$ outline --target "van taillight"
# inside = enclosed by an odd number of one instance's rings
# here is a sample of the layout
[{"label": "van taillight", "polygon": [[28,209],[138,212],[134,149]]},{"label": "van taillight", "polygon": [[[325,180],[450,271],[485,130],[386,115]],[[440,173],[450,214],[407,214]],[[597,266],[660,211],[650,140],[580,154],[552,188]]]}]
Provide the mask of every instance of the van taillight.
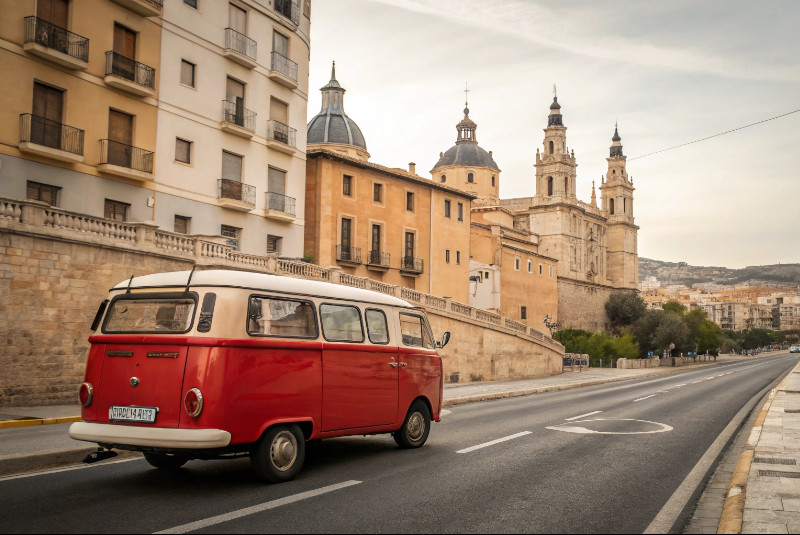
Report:
[{"label": "van taillight", "polygon": [[203,408],[203,398],[202,394],[198,388],[192,388],[184,395],[184,407],[188,415],[195,418],[199,416]]},{"label": "van taillight", "polygon": [[88,407],[92,403],[93,397],[93,386],[89,383],[82,383],[79,389],[79,401],[83,407]]}]

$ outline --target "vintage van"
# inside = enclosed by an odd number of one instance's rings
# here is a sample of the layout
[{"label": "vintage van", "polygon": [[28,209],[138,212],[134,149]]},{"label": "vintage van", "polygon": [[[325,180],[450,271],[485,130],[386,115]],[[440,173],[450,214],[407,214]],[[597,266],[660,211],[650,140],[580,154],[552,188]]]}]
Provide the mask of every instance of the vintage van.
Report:
[{"label": "vintage van", "polygon": [[400,448],[418,448],[426,442],[432,421],[440,421],[443,386],[442,363],[436,349],[447,344],[449,333],[435,343],[425,311],[390,295],[335,284],[255,273],[225,270],[162,273],[136,277],[117,284],[100,306],[93,325],[84,383],[78,389],[83,419],[70,426],[70,437],[99,444],[101,451],[116,449],[140,451],[153,467],[175,470],[191,459],[223,458],[249,455],[254,472],[264,481],[280,482],[292,479],[303,466],[306,441],[349,435],[391,433]]}]

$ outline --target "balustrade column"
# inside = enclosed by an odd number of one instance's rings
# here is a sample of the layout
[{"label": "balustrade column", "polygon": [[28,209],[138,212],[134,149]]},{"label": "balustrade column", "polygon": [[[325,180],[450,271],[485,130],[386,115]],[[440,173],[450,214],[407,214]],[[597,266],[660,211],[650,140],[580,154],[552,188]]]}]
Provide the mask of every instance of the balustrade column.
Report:
[{"label": "balustrade column", "polygon": [[46,203],[38,201],[27,201],[23,204],[21,204],[21,221],[22,223],[34,226],[44,226],[45,220],[45,209],[49,207],[50,205]]}]

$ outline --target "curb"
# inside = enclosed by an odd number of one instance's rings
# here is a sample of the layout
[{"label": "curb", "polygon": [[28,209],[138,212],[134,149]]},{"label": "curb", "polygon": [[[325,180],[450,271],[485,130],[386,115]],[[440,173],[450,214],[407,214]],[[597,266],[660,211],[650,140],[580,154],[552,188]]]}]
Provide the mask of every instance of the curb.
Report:
[{"label": "curb", "polygon": [[745,447],[739,458],[726,494],[721,517],[717,529],[717,534],[740,534],[742,528],[744,508],[745,508],[747,482],[755,452],[755,448],[760,438],[762,427],[777,392],[784,387],[794,371],[800,368],[799,363],[786,376],[769,394],[765,403],[756,420]]},{"label": "curb", "polygon": [[51,424],[69,423],[81,421],[81,416],[75,416],[71,417],[49,418],[34,419],[12,420],[0,421],[0,429],[9,428],[22,427]]},{"label": "curb", "polygon": [[[3,456],[0,460],[0,479],[17,476],[24,473],[69,466],[79,464],[82,459],[91,453],[97,451],[98,445],[75,448],[45,451],[33,454],[19,454]],[[115,459],[137,455],[142,453],[122,450],[116,450],[118,455]]]}]

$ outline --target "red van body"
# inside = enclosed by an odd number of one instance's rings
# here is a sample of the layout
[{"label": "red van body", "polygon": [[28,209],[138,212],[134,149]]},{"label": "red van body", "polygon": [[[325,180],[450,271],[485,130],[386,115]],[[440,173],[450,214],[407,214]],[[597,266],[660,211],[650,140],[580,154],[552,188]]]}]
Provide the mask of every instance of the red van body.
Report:
[{"label": "red van body", "polygon": [[340,436],[391,433],[402,448],[420,447],[427,439],[431,420],[439,421],[443,390],[442,364],[424,311],[392,296],[334,284],[246,272],[213,270],[156,274],[133,278],[116,286],[98,312],[94,328],[100,327],[100,333],[93,335],[81,392],[82,420],[70,426],[71,437],[97,443],[103,448],[142,451],[149,462],[158,468],[176,468],[190,460],[249,454],[256,473],[266,481],[279,482],[293,478],[302,466],[306,441]]}]

